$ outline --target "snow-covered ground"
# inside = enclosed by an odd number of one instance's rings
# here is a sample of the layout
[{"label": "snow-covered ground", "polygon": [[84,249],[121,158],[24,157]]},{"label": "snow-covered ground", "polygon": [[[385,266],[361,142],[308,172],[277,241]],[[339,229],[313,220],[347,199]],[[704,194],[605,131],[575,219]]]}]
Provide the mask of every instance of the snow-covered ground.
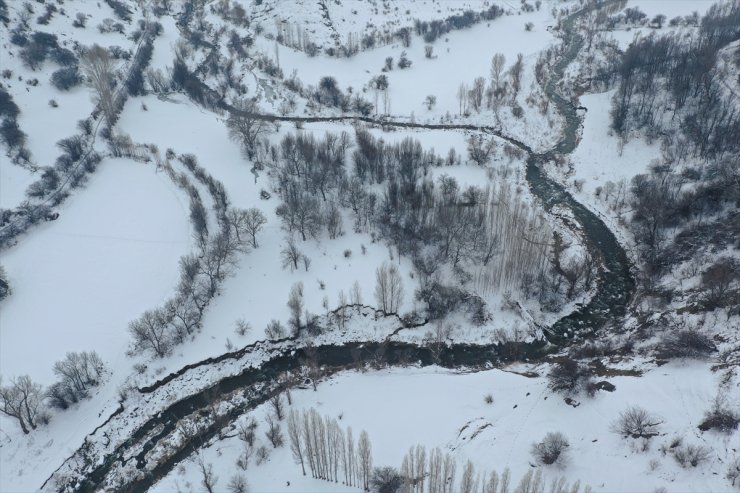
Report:
[{"label": "snow-covered ground", "polygon": [[[564,467],[543,467],[545,479],[555,479],[561,476],[590,485],[597,492],[647,492],[663,487],[670,491],[728,491],[729,485],[724,476],[728,451],[740,447],[740,434],[719,435],[712,432],[702,433],[696,428],[714,395],[717,378],[704,364],[678,362],[648,371],[642,377],[621,376],[608,379],[617,387],[613,393],[599,392],[595,398],[579,398],[580,405],[572,408],[561,397],[548,391],[545,378],[530,378],[514,372],[527,369],[520,367],[471,373],[459,373],[433,367],[420,369],[407,368],[365,373],[343,373],[322,383],[316,393],[309,389],[292,391],[293,408],[300,410],[314,408],[322,415],[338,419],[343,429],[351,425],[356,437],[362,429],[368,432],[372,446],[374,465],[399,467],[409,447],[419,444],[431,449],[437,446],[452,453],[458,462],[458,479],[465,461],[471,459],[477,472],[510,469],[515,482],[533,466],[530,446],[550,431],[561,431],[569,440],[568,461]],[[302,476],[300,466],[292,459],[286,436],[286,446],[271,451],[270,459],[261,466],[251,462],[244,474],[252,491],[292,492],[346,491],[348,487]],[[640,440],[625,439],[610,431],[611,425],[628,405],[643,407],[661,419],[660,436],[651,439],[646,450],[641,452]],[[209,443],[200,453],[200,459],[212,465],[220,487],[224,487],[232,476],[241,472],[235,465],[243,446],[237,437]],[[711,449],[710,460],[696,469],[682,469],[671,456],[659,450],[679,436],[685,443],[706,445]],[[200,473],[192,457],[155,486],[153,491],[196,490],[200,489]],[[258,421],[257,444],[266,444],[264,416],[272,411],[267,403],[241,419],[253,417]],[[493,404],[487,404],[484,399],[487,394],[493,395]]]},{"label": "snow-covered ground", "polygon": [[2,254],[2,262],[8,274],[13,293],[3,304],[0,313],[0,372],[9,377],[27,374],[46,385],[53,382],[52,365],[69,351],[96,350],[112,370],[128,367],[125,353],[129,338],[126,328],[129,322],[144,310],[161,304],[173,290],[178,280],[178,258],[189,250],[191,245],[187,199],[178,192],[165,175],[156,173],[153,165],[146,165],[125,159],[110,159],[104,161],[79,196],[72,197],[60,210],[60,218],[42,225],[17,245]]},{"label": "snow-covered ground", "polygon": [[[305,309],[320,316],[338,306],[340,290],[347,296],[357,281],[365,304],[374,305],[375,271],[386,260],[399,265],[404,287],[401,313],[419,308],[414,292],[418,285],[410,260],[371,236],[354,232],[350,215],[344,211],[343,236],[297,242],[312,264],[294,271],[281,265],[286,235],[275,212],[279,198],[260,199],[260,191],[272,189],[267,171],[252,174],[252,165],[228,135],[223,116],[205,110],[180,94],[129,98],[115,129],[138,142],[197,156],[199,164],[226,188],[231,206],[260,209],[269,221],[257,239],[260,247],[239,255],[235,268],[206,310],[201,331],[166,358],[153,360],[147,355],[125,356],[131,340],[125,326],[143,312],[170,299],[179,278],[178,258],[193,249],[187,197],[153,164],[106,157],[87,183],[59,209],[59,219],[34,228],[0,258],[13,292],[0,306],[0,373],[6,378],[27,374],[45,386],[53,381],[52,365],[69,351],[96,350],[107,365],[106,381],[86,400],[54,415],[50,424],[25,437],[11,419],[0,418],[0,491],[27,491],[37,489],[117,407],[121,385],[146,385],[189,364],[262,340],[269,320],[288,320],[287,294],[294,283],[303,282]],[[473,373],[452,372],[436,368],[407,368],[360,374],[347,371],[322,383],[317,391],[294,390],[294,408],[313,408],[371,436],[376,464],[398,466],[409,445],[439,446],[455,454],[460,475],[463,461],[470,458],[479,472],[510,468],[516,479],[530,469],[530,445],[549,431],[562,431],[571,442],[569,463],[562,469],[546,469],[545,477],[579,479],[600,491],[725,491],[725,461],[740,451],[740,434],[699,433],[696,427],[715,394],[719,378],[706,363],[679,362],[651,369],[641,377],[610,377],[617,391],[582,400],[575,409],[547,389],[544,377],[527,377],[512,371],[547,371],[547,367],[516,367]],[[534,78],[534,65],[540,53],[560,40],[547,28],[556,22],[551,11],[564,3],[545,1],[538,11],[517,15],[517,2],[500,2],[511,14],[437,39],[432,59],[424,57],[424,41],[415,35],[407,51],[412,67],[389,71],[389,114],[402,121],[439,123],[449,112],[452,123],[499,125],[492,110],[459,118],[458,86],[480,76],[488,80],[492,55],[503,52],[509,68],[521,52],[525,67],[519,99],[525,117],[517,119],[503,106],[500,129],[538,150],[549,149],[558,137],[559,117],[523,103],[528,95],[542,96]],[[608,132],[611,92],[581,96],[580,104],[587,108],[581,142],[569,159],[573,173],[563,168],[549,170],[628,242],[616,216],[594,192],[608,183],[628,182],[660,156],[659,146],[635,138],[623,146]],[[23,67],[5,29],[1,34],[3,68],[11,69],[14,77],[3,81],[21,110],[18,121],[37,165],[51,165],[59,152],[55,142],[78,132],[75,124],[93,110],[91,89],[82,86],[63,93],[52,87],[48,76],[59,67],[48,60],[37,72]],[[324,1],[332,23],[324,25],[316,2],[265,1],[251,6],[268,34],[276,11],[289,22],[313,23],[315,39],[330,43],[335,32],[343,43],[349,33],[410,26],[413,18],[442,18],[469,7],[479,11],[489,3],[472,0],[398,3]],[[397,42],[345,58],[307,55],[259,36],[253,49],[277,58],[286,76],[294,70],[304,83],[316,85],[324,75],[336,77],[343,92],[350,86],[375,104],[373,89],[365,89],[390,55],[397,61],[403,47]],[[508,182],[520,188],[527,204],[534,202],[523,178],[523,161],[505,158],[500,140],[491,165],[484,169],[467,161],[466,132],[412,129],[385,132],[373,127],[373,135],[393,143],[410,136],[443,157],[453,147],[463,164],[429,169],[429,178],[455,176],[461,187],[501,182],[501,167],[511,167]],[[174,400],[266,358],[274,347],[258,343],[257,357],[214,371],[204,366],[151,398],[133,391],[124,415],[112,425],[108,440],[124,440],[134,427]],[[48,25],[31,27],[58,34],[61,43],[133,47],[125,34],[99,34],[95,26],[114,14],[107,4],[65,0],[65,14],[57,13]],[[302,477],[286,446],[273,452],[269,461],[246,472],[252,491],[346,491],[347,487]],[[454,341],[486,343],[496,340],[495,328],[525,340],[537,335],[528,324],[531,314],[514,311],[498,292],[487,298],[494,320],[479,329],[460,317],[452,319]],[[662,432],[645,451],[609,431],[610,424],[624,407],[641,405],[662,418]],[[396,318],[376,318],[372,308],[355,314],[346,330],[332,330],[314,339],[317,344],[364,340],[382,341],[401,325]],[[7,161],[0,161],[0,208],[15,208],[24,198],[24,190],[37,176]],[[659,448],[677,437],[712,448],[709,462],[695,470],[682,469]],[[240,444],[233,438],[207,445],[200,455],[214,465],[222,491],[233,473]],[[167,72],[180,34],[173,16],[164,16],[150,67]],[[638,6],[651,17],[660,12],[668,17],[706,11],[711,2],[630,0],[627,6]],[[155,491],[200,490],[198,471],[191,457],[155,487]],[[348,123],[305,124],[303,132],[354,132]],[[421,343],[433,326],[399,331],[395,339]],[[272,144],[297,128],[284,122],[269,137]],[[623,48],[637,31],[653,31],[647,27],[614,33]],[[77,11],[89,13],[87,28],[71,27]],[[253,327],[244,337],[235,334],[235,322],[242,318]],[[260,421],[259,442],[263,442],[266,405],[252,413]],[[541,321],[552,322],[560,314],[542,314],[527,306]],[[427,94],[438,100],[431,111],[423,104]],[[132,372],[133,363],[147,364],[141,376]],[[212,201],[205,187],[197,185],[207,206]],[[256,71],[252,75],[267,85],[274,83]],[[576,235],[565,236],[581,252]],[[487,393],[493,394],[493,405],[483,402]],[[261,94],[250,84],[247,96]],[[295,113],[304,116],[305,100]],[[277,112],[262,100],[262,109]],[[44,6],[32,4],[39,16]],[[36,87],[25,82],[38,77]]]}]

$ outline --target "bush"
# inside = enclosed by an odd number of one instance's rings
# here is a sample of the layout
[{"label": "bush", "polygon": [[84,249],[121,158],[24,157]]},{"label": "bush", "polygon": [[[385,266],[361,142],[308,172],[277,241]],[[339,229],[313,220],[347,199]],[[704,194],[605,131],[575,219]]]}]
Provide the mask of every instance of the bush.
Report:
[{"label": "bush", "polygon": [[688,329],[681,329],[665,333],[656,347],[658,356],[662,358],[690,358],[701,359],[706,357],[717,349],[708,337],[696,330]]},{"label": "bush", "polygon": [[658,435],[658,427],[661,423],[659,419],[644,409],[639,407],[633,406],[620,413],[619,417],[611,426],[612,431],[626,437],[639,438],[650,438]]},{"label": "bush", "polygon": [[549,432],[541,442],[533,444],[531,452],[535,459],[539,464],[548,465],[556,464],[560,465],[564,465],[566,460],[566,452],[569,444],[565,436],[559,432]]},{"label": "bush", "polygon": [[400,489],[403,483],[403,479],[399,473],[392,467],[383,467],[381,468],[375,468],[370,479],[371,491],[379,493],[395,493]]},{"label": "bush", "polygon": [[683,468],[696,467],[709,459],[710,455],[710,449],[704,446],[690,445],[681,445],[674,448],[673,453],[674,458]]},{"label": "bush", "polygon": [[50,80],[53,86],[60,90],[65,91],[77,86],[84,80],[80,74],[77,65],[56,70],[52,75]]},{"label": "bush", "polygon": [[738,428],[740,421],[738,414],[728,407],[725,399],[719,397],[715,399],[712,408],[705,413],[703,421],[697,427],[702,431],[706,431],[713,429],[725,433],[730,433]]},{"label": "bush", "polygon": [[582,366],[576,361],[568,358],[564,358],[556,363],[552,369],[548,374],[548,384],[551,390],[556,392],[575,393],[588,386],[591,381],[591,377],[590,370]]}]

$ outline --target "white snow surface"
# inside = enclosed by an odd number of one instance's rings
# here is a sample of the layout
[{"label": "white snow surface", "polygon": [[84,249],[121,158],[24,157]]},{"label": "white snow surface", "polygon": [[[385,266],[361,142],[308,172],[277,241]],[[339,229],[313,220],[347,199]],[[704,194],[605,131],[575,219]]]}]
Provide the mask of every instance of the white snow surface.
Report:
[{"label": "white snow surface", "polygon": [[61,206],[59,218],[38,227],[1,256],[14,293],[2,302],[0,314],[0,372],[8,377],[27,374],[44,384],[52,383],[52,363],[63,358],[66,351],[96,350],[112,370],[128,366],[124,352],[130,339],[126,329],[128,322],[145,310],[162,303],[174,289],[178,279],[178,258],[189,250],[191,244],[187,200],[178,193],[165,175],[155,173],[154,167],[125,159],[104,160],[83,191]]},{"label": "white snow surface", "polygon": [[[452,452],[457,461],[459,479],[465,460],[471,460],[477,472],[511,469],[514,485],[532,466],[531,445],[550,431],[561,431],[569,441],[568,462],[563,468],[543,466],[544,477],[552,480],[565,475],[571,482],[579,479],[597,492],[650,492],[662,486],[671,491],[726,491],[729,485],[723,477],[727,450],[740,446],[740,434],[723,435],[699,432],[696,427],[713,394],[717,378],[704,364],[678,362],[649,371],[641,377],[623,376],[608,379],[617,387],[614,393],[600,392],[594,399],[578,398],[579,407],[571,407],[557,394],[550,393],[545,378],[529,378],[511,371],[524,371],[524,366],[469,373],[454,372],[434,367],[418,369],[407,368],[365,373],[343,373],[321,384],[317,393],[309,389],[292,391],[293,408],[301,410],[313,407],[322,415],[338,419],[343,429],[351,425],[356,439],[361,429],[368,432],[372,446],[374,465],[399,467],[408,448],[417,444]],[[292,492],[348,491],[347,487],[301,475],[300,465],[294,463],[287,442],[284,447],[272,451],[269,461],[258,466],[251,462],[245,474],[252,492]],[[625,408],[631,405],[641,405],[661,418],[661,436],[651,439],[647,452],[636,452],[638,440],[625,439],[610,431],[611,424]],[[235,465],[243,444],[235,437],[208,444],[200,454],[204,461],[213,465],[220,487],[225,486],[232,475],[241,472]],[[685,443],[708,445],[711,450],[709,462],[695,469],[683,469],[671,458],[658,450],[677,436],[683,437]],[[200,487],[200,476],[192,457],[156,485],[153,491],[161,492]],[[270,410],[266,404],[249,414],[258,421],[258,444],[266,444],[264,417]],[[483,397],[489,393],[493,396],[493,404],[486,404]],[[651,471],[651,460],[656,460],[657,467]]]}]

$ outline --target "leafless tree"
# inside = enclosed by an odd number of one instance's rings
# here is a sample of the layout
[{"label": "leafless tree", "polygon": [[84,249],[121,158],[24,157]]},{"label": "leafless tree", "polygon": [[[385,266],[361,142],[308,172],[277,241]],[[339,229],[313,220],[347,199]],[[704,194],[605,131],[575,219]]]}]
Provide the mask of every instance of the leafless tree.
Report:
[{"label": "leafless tree", "polygon": [[483,136],[479,134],[477,135],[471,135],[468,140],[468,152],[470,159],[480,166],[485,166],[490,161],[492,154],[495,149],[495,140],[492,138],[485,140]]},{"label": "leafless tree", "polygon": [[270,414],[268,414],[265,419],[268,427],[267,432],[266,430],[265,435],[272,445],[274,449],[282,446],[284,442],[283,436],[279,421]]},{"label": "leafless tree", "polygon": [[242,235],[250,235],[252,245],[255,249],[257,246],[256,236],[266,223],[267,220],[263,213],[257,208],[252,208],[245,210],[241,209],[231,208],[227,213],[226,217],[230,227],[238,242],[243,243]]},{"label": "leafless tree", "polygon": [[8,416],[17,420],[24,434],[28,434],[30,432],[29,428],[35,430],[38,424],[38,418],[41,412],[42,406],[41,386],[30,379],[29,375],[25,375],[11,381],[9,386],[4,386],[0,385],[0,412]]},{"label": "leafless tree", "polygon": [[559,432],[548,432],[541,442],[534,443],[532,446],[532,454],[540,464],[551,465],[556,463],[563,464],[565,459],[565,453],[569,445],[565,436]]},{"label": "leafless tree", "polygon": [[281,250],[282,264],[282,268],[290,267],[292,271],[298,269],[298,263],[302,260],[303,254],[298,248],[295,241],[292,236],[287,239],[287,243],[285,247]]},{"label": "leafless tree", "polygon": [[469,93],[469,97],[470,103],[473,108],[476,112],[480,111],[483,100],[484,93],[485,89],[485,79],[482,77],[477,77],[474,81],[473,85]]},{"label": "leafless tree", "polygon": [[497,53],[492,58],[490,74],[492,86],[495,90],[501,86],[501,76],[502,76],[506,61],[505,56],[501,53]]},{"label": "leafless tree", "polygon": [[162,308],[145,311],[140,318],[129,323],[129,331],[132,335],[134,339],[134,347],[138,349],[150,349],[154,352],[156,356],[163,357],[169,353],[172,345],[171,336],[166,314]]},{"label": "leafless tree", "polygon": [[290,323],[294,333],[297,334],[301,327],[301,316],[304,304],[303,297],[303,286],[302,282],[296,282],[291,288],[287,305],[291,314]]},{"label": "leafless tree", "polygon": [[108,50],[94,43],[94,45],[87,49],[81,59],[81,66],[91,85],[96,95],[96,103],[102,112],[106,120],[107,126],[112,127],[115,122],[115,115],[116,113],[113,88],[114,78],[113,74],[115,69],[113,60]]},{"label": "leafless tree", "polygon": [[278,421],[282,420],[284,416],[284,405],[283,400],[280,394],[276,394],[270,399],[270,403],[273,409],[275,417],[279,420]]},{"label": "leafless tree", "polygon": [[398,313],[403,297],[403,285],[400,273],[396,265],[385,262],[376,269],[376,280],[375,297],[384,314]]},{"label": "leafless tree", "polygon": [[372,449],[367,432],[363,430],[360,435],[358,442],[357,448],[359,472],[360,474],[362,486],[364,490],[369,490],[369,481],[372,470]]},{"label": "leafless tree", "polygon": [[231,112],[229,117],[227,123],[231,137],[241,145],[250,160],[255,154],[257,144],[262,135],[268,131],[268,125],[266,121],[259,116],[259,109],[257,103],[251,99],[242,99],[234,102],[234,108]]},{"label": "leafless tree", "polygon": [[211,463],[206,463],[200,455],[197,460],[198,469],[201,474],[201,484],[205,490],[209,493],[215,493],[215,486],[218,480],[213,470],[213,467]]},{"label": "leafless tree", "polygon": [[658,427],[661,423],[660,419],[653,415],[643,408],[635,406],[632,406],[621,412],[618,418],[611,426],[612,431],[626,437],[639,438],[650,438],[659,435]]},{"label": "leafless tree", "polygon": [[306,474],[304,458],[304,447],[301,440],[301,423],[299,414],[295,409],[291,409],[287,417],[288,435],[290,442],[291,451],[295,460],[300,463],[304,477]]},{"label": "leafless tree", "polygon": [[232,476],[228,484],[228,489],[230,493],[248,493],[249,491],[248,485],[245,477],[240,474]]},{"label": "leafless tree", "polygon": [[279,320],[274,319],[270,321],[265,329],[265,334],[268,339],[275,340],[281,339],[285,337],[286,333],[285,329]]}]

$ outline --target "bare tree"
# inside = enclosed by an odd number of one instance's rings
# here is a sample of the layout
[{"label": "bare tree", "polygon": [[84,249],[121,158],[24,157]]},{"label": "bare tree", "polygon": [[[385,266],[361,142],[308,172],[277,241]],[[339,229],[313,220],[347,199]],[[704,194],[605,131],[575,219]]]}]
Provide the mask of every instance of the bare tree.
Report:
[{"label": "bare tree", "polygon": [[462,115],[467,112],[467,106],[468,90],[465,84],[462,82],[458,88],[457,94],[457,98],[459,103],[459,114]]},{"label": "bare tree", "polygon": [[230,493],[248,493],[249,491],[248,485],[245,477],[240,474],[232,476],[228,484],[228,489]]},{"label": "bare tree", "polygon": [[267,132],[268,128],[267,123],[259,114],[259,109],[256,102],[251,99],[242,99],[234,102],[234,108],[230,113],[227,123],[231,137],[241,145],[250,160],[254,158],[257,144],[262,135]]},{"label": "bare tree", "polygon": [[626,437],[639,438],[650,438],[659,435],[658,427],[661,423],[660,419],[653,415],[643,408],[635,406],[632,406],[621,412],[618,418],[611,426],[612,431]]},{"label": "bare tree", "polygon": [[290,323],[292,327],[294,334],[297,334],[301,327],[301,316],[304,304],[303,297],[303,286],[302,282],[296,282],[291,288],[287,305],[291,314]]},{"label": "bare tree", "polygon": [[492,153],[495,149],[495,140],[492,138],[486,141],[484,139],[482,135],[478,134],[479,135],[471,135],[468,140],[468,151],[470,159],[480,166],[485,166],[490,161]]},{"label": "bare tree", "polygon": [[243,243],[242,235],[249,235],[253,248],[257,247],[256,237],[268,220],[258,208],[251,208],[246,210],[234,208],[230,208],[226,215],[227,220],[230,227],[238,242]]},{"label": "bare tree", "polygon": [[473,85],[469,93],[469,97],[471,105],[476,112],[480,111],[483,100],[484,93],[485,89],[485,80],[483,77],[479,77],[474,80]]},{"label": "bare tree", "polygon": [[369,485],[370,475],[372,471],[372,449],[367,432],[363,430],[360,435],[358,442],[357,448],[359,472],[361,479],[363,490],[369,490]]},{"label": "bare tree", "polygon": [[212,464],[210,463],[206,464],[202,457],[200,455],[197,460],[198,469],[201,474],[201,484],[205,490],[209,493],[215,493],[215,486],[218,480],[214,473]]},{"label": "bare tree", "polygon": [[501,53],[497,53],[492,58],[490,74],[492,86],[495,89],[499,88],[501,84],[501,78],[506,61],[505,56]]},{"label": "bare tree", "polygon": [[37,422],[41,407],[42,398],[40,385],[32,381],[28,375],[24,375],[10,382],[8,386],[0,386],[0,412],[8,416],[17,420],[24,434],[30,433],[29,427],[35,430],[37,427]]},{"label": "bare tree", "polygon": [[272,445],[274,449],[280,447],[284,444],[284,440],[280,424],[271,414],[268,414],[265,419],[268,427],[267,432],[266,430],[265,435]]},{"label": "bare tree", "polygon": [[281,339],[285,337],[286,333],[285,329],[279,320],[274,319],[270,321],[265,329],[265,334],[268,339],[275,340]]},{"label": "bare tree", "polygon": [[134,339],[134,347],[138,349],[150,349],[154,352],[156,356],[163,357],[168,354],[171,348],[171,338],[166,315],[163,309],[159,308],[145,311],[140,318],[129,323],[129,331],[132,335]]},{"label": "bare tree", "polygon": [[303,254],[298,248],[295,241],[292,236],[288,238],[285,248],[281,250],[282,264],[282,268],[290,267],[292,271],[298,269],[298,263],[302,260]]},{"label": "bare tree", "polygon": [[276,394],[270,399],[270,403],[273,409],[275,416],[279,421],[283,419],[284,415],[284,406],[282,398],[280,394]]},{"label": "bare tree", "polygon": [[301,423],[299,415],[295,409],[291,409],[287,419],[288,433],[291,451],[295,460],[299,462],[301,466],[303,475],[306,476],[304,457],[304,448],[301,439]]},{"label": "bare tree", "polygon": [[565,459],[565,455],[566,449],[570,446],[565,436],[559,432],[549,432],[542,441],[532,445],[532,454],[539,463],[546,465],[558,463],[562,464]]},{"label": "bare tree", "polygon": [[520,52],[517,56],[517,60],[512,66],[509,71],[510,77],[511,77],[513,93],[514,97],[518,94],[521,86],[521,81],[523,69],[523,56]]},{"label": "bare tree", "polygon": [[86,50],[81,59],[81,66],[91,85],[96,95],[96,104],[103,113],[108,126],[112,127],[115,122],[115,115],[116,113],[113,88],[114,78],[113,74],[115,69],[113,60],[108,50],[94,43],[94,45]]},{"label": "bare tree", "polygon": [[251,237],[253,247],[257,249],[258,245],[256,239],[257,234],[262,230],[267,221],[265,215],[257,208],[252,207],[246,211],[245,222],[245,229]]},{"label": "bare tree", "polygon": [[403,286],[400,273],[395,265],[384,262],[381,266],[376,269],[376,280],[375,297],[384,314],[398,313],[403,297]]}]

